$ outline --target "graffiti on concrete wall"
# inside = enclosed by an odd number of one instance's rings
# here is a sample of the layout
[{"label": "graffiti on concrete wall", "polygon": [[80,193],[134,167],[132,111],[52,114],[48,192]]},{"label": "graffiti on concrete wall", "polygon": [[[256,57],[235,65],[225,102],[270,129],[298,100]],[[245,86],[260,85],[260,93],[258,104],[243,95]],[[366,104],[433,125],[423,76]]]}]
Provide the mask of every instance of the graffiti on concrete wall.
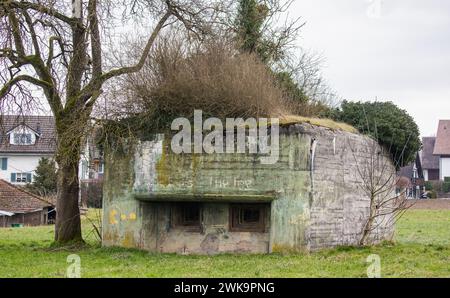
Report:
[{"label": "graffiti on concrete wall", "polygon": [[115,225],[119,223],[120,222],[135,221],[137,218],[137,216],[135,212],[128,212],[130,213],[121,212],[117,209],[116,208],[112,208],[109,212],[109,222],[111,225]]},{"label": "graffiti on concrete wall", "polygon": [[219,189],[224,188],[232,187],[240,189],[248,189],[252,186],[253,182],[251,179],[242,179],[234,177],[228,178],[215,178],[211,177],[210,180],[210,187]]}]

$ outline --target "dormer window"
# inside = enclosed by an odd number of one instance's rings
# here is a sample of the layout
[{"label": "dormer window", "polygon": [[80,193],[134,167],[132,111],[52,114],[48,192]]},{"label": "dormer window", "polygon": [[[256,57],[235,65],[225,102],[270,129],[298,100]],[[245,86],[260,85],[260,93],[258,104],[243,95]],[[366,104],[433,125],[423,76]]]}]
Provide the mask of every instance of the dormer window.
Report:
[{"label": "dormer window", "polygon": [[14,133],[14,143],[17,145],[28,145],[32,144],[32,134],[30,133]]},{"label": "dormer window", "polygon": [[7,134],[9,135],[10,143],[12,145],[34,145],[37,139],[40,135],[39,133],[38,133],[33,129],[25,125],[21,125],[21,126],[14,127],[16,128],[10,130]]}]

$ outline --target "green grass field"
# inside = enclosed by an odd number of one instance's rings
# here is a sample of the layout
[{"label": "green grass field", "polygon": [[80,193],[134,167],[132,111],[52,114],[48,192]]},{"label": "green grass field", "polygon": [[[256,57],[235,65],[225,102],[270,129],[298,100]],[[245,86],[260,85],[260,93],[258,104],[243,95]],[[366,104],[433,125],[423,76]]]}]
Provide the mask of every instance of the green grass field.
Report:
[{"label": "green grass field", "polygon": [[64,277],[68,266],[67,255],[76,254],[81,258],[81,277],[366,277],[367,266],[366,259],[370,254],[378,254],[381,259],[381,277],[450,277],[450,210],[409,210],[398,224],[395,244],[386,244],[369,248],[341,248],[306,254],[284,255],[280,254],[262,255],[183,256],[172,254],[152,254],[142,251],[117,248],[101,248],[94,238],[89,224],[84,221],[83,228],[89,245],[82,249],[52,248],[53,226],[22,228],[0,228],[0,277]]}]

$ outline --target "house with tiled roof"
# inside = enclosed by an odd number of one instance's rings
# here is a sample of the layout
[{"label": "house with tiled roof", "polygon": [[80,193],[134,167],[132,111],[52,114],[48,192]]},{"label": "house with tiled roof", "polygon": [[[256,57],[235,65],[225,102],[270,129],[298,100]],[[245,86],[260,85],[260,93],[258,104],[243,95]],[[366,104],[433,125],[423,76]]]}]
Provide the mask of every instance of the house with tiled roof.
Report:
[{"label": "house with tiled roof", "polygon": [[103,149],[98,145],[97,141],[100,137],[100,127],[93,124],[92,125],[90,134],[85,137],[84,141],[84,145],[81,151],[79,167],[80,193],[80,202],[83,207],[102,208],[103,184],[104,166]]},{"label": "house with tiled roof", "polygon": [[416,154],[416,158],[415,161],[401,168],[397,174],[399,178],[398,181],[397,186],[400,191],[404,191],[407,197],[416,199],[421,198],[424,190],[424,173],[421,161],[419,154]]},{"label": "house with tiled roof", "polygon": [[6,115],[0,115],[0,178],[14,184],[24,184],[33,182],[34,172],[41,158],[53,158],[56,148],[56,137],[54,118],[50,116],[28,116]]},{"label": "house with tiled roof", "polygon": [[0,179],[0,227],[10,227],[16,225],[32,226],[43,225],[54,221],[55,215],[54,204],[40,197],[26,191],[18,186]]},{"label": "house with tiled roof", "polygon": [[434,148],[433,155],[439,158],[440,180],[444,180],[446,177],[450,177],[450,120],[440,120],[439,122],[435,145]]},{"label": "house with tiled roof", "polygon": [[422,137],[423,148],[421,154],[421,162],[425,181],[429,181],[440,180],[440,173],[439,166],[440,160],[439,156],[433,155],[436,139],[436,137]]}]

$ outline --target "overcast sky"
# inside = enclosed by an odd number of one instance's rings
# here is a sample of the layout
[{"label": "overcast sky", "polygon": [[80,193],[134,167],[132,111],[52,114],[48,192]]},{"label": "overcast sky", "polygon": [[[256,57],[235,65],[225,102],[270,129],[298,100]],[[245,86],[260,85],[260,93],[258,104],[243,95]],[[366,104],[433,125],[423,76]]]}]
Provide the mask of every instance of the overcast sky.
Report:
[{"label": "overcast sky", "polygon": [[325,58],[323,75],[342,98],[350,100],[372,100],[376,98],[381,101],[391,100],[409,113],[416,120],[423,136],[436,135],[438,119],[450,119],[450,1],[445,0],[296,0],[291,8],[293,14],[301,17],[307,24],[303,27],[299,44],[303,47],[319,53]]}]

